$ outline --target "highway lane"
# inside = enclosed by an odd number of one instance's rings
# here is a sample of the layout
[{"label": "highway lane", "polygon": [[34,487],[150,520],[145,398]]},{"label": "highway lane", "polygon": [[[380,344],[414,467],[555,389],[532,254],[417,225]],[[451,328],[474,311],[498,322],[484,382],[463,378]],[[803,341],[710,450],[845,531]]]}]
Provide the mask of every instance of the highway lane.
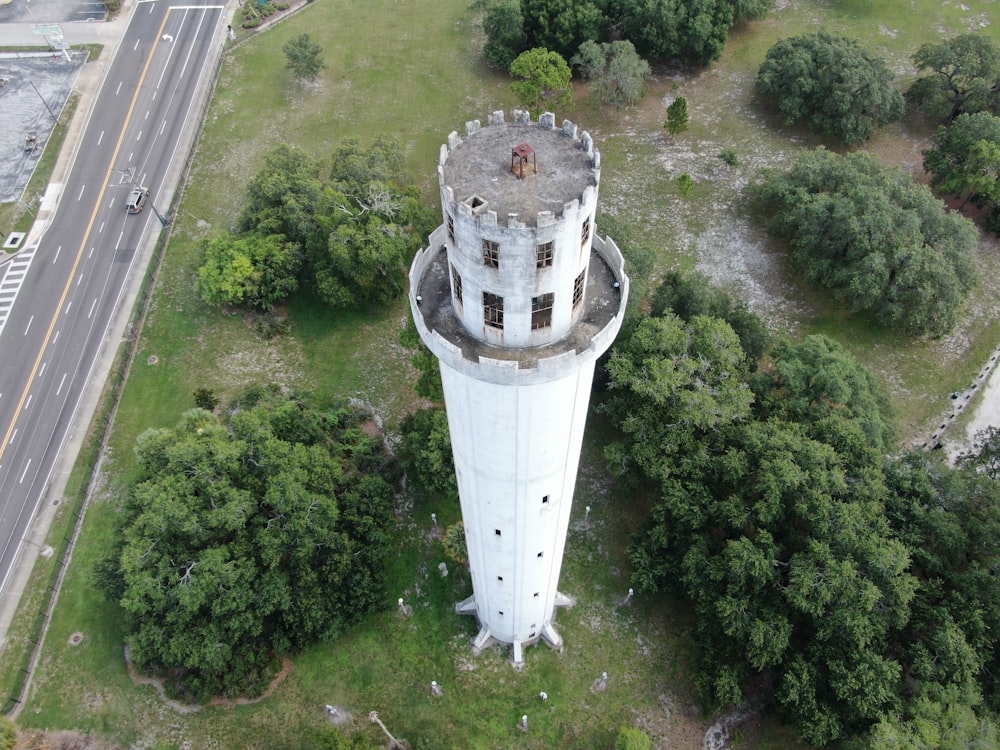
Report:
[{"label": "highway lane", "polygon": [[[58,210],[34,252],[0,339],[0,593],[6,587],[28,527],[43,500],[56,463],[103,349],[117,343],[107,340],[111,322],[135,273],[144,236],[162,227],[151,206],[164,212],[165,179],[173,162],[187,156],[176,152],[184,130],[195,125],[190,105],[199,87],[207,84],[209,54],[225,33],[222,5],[172,4],[160,1],[141,3],[134,13],[98,97],[73,166],[62,189]],[[151,202],[141,214],[127,215],[124,203],[133,184],[149,187]]]}]

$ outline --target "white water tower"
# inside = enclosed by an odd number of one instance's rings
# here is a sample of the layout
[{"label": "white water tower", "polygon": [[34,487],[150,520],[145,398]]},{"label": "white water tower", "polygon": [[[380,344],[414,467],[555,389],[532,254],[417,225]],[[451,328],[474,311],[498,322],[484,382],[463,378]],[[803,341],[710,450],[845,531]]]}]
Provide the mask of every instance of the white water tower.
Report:
[{"label": "white water tower", "polygon": [[558,650],[563,643],[553,624],[555,607],[572,601],[557,589],[596,359],[608,349],[621,327],[629,287],[622,256],[614,241],[597,237],[595,218],[601,162],[590,136],[566,120],[559,129],[551,112],[532,122],[527,112],[515,111],[512,123],[499,111],[490,115],[487,127],[469,121],[464,138],[453,132],[442,147],[438,167],[443,220],[410,268],[410,301],[418,332],[440,363],[474,594],[455,606],[459,612],[477,615],[481,629],[473,644],[479,649],[495,641],[512,645],[514,663],[523,661],[522,647],[542,639]]}]

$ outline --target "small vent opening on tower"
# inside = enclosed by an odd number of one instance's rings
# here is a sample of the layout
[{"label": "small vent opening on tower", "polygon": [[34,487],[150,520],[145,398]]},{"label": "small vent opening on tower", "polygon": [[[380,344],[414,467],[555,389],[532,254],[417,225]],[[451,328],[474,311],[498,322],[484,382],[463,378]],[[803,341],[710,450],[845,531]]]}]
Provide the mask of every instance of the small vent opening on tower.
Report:
[{"label": "small vent opening on tower", "polygon": [[477,195],[471,195],[464,200],[464,203],[469,206],[473,215],[478,215],[486,209],[487,201]]},{"label": "small vent opening on tower", "polygon": [[520,179],[524,179],[525,176],[537,173],[536,164],[536,158],[534,150],[531,146],[525,143],[516,146],[512,149],[511,160],[511,171]]}]

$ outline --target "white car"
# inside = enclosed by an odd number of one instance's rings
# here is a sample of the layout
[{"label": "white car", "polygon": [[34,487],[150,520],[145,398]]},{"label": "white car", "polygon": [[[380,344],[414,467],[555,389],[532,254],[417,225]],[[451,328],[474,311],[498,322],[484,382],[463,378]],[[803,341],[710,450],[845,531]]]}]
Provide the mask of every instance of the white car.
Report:
[{"label": "white car", "polygon": [[141,213],[146,203],[150,190],[145,187],[136,187],[131,191],[126,204],[127,212],[131,214]]}]

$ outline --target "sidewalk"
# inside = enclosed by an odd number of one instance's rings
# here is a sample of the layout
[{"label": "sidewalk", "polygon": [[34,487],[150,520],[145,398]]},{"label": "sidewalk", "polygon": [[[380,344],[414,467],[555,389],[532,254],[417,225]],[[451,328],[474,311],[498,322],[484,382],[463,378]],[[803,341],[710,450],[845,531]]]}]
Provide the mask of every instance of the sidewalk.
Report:
[{"label": "sidewalk", "polygon": [[[128,23],[128,16],[135,7],[135,3],[126,3],[118,15],[105,22],[71,22],[59,24],[63,32],[64,40],[71,45],[86,44],[101,44],[107,47],[116,47]],[[33,30],[36,24],[27,23],[0,24],[0,46],[9,47],[19,46],[48,48],[48,44],[43,37],[35,34]]]}]

